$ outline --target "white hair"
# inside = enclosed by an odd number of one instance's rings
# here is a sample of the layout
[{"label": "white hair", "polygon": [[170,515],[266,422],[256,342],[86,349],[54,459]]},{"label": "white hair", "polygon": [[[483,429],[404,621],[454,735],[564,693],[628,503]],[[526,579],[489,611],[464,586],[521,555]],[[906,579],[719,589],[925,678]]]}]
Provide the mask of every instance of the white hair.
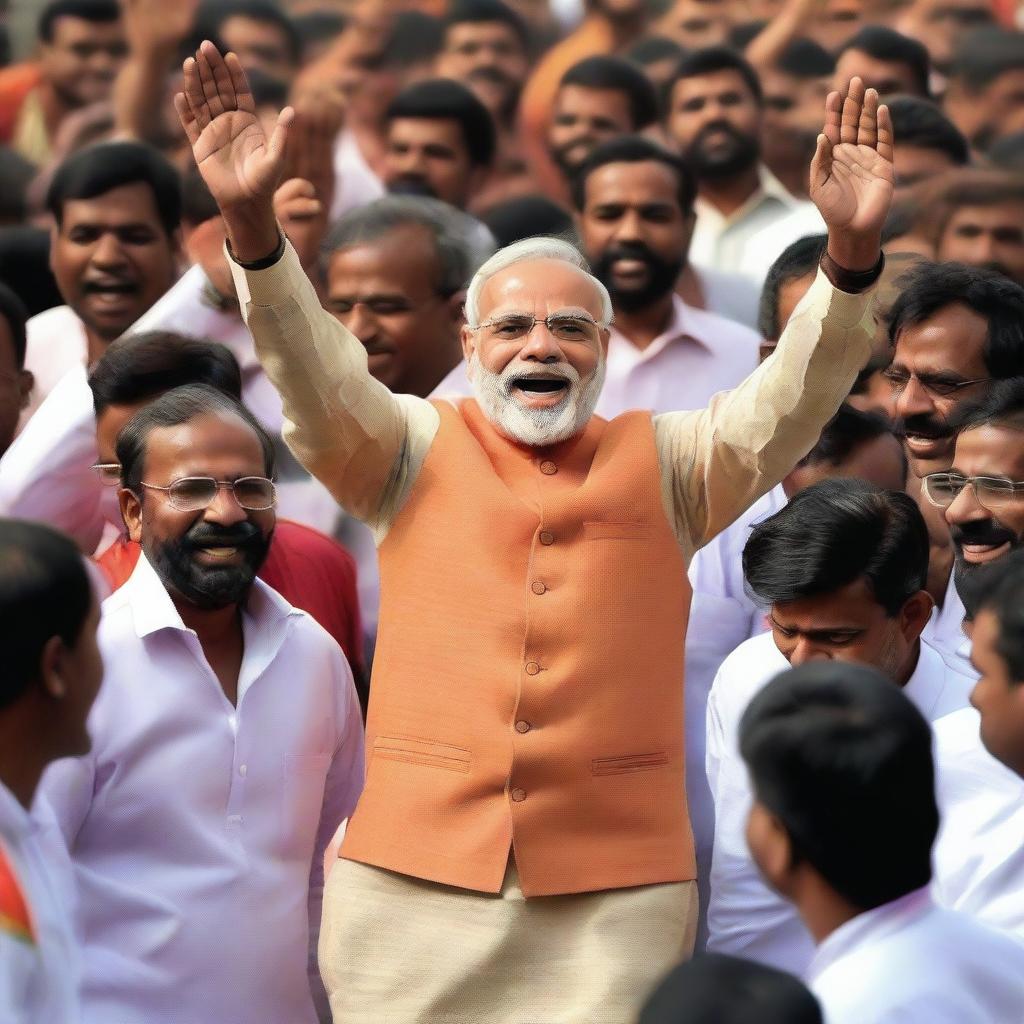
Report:
[{"label": "white hair", "polygon": [[466,297],[464,310],[467,325],[473,329],[479,325],[479,297],[486,282],[498,273],[518,263],[540,260],[553,260],[567,263],[579,270],[592,282],[600,297],[602,310],[600,326],[606,327],[612,322],[613,314],[611,297],[605,285],[591,274],[589,263],[576,247],[560,238],[537,236],[516,242],[501,249],[480,266],[470,282]]}]

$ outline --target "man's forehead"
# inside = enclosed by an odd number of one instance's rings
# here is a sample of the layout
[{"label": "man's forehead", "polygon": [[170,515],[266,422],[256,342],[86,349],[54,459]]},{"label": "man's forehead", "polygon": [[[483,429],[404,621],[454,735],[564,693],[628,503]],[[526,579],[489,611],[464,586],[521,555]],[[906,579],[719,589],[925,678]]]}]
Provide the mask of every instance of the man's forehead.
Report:
[{"label": "man's forehead", "polygon": [[397,225],[372,239],[362,239],[346,244],[332,254],[328,267],[328,276],[331,281],[345,279],[374,280],[385,286],[423,282],[424,287],[434,281],[439,271],[438,253],[426,226],[410,222]]},{"label": "man's forehead", "polygon": [[513,309],[529,312],[536,309],[586,312],[598,320],[602,314],[602,302],[594,281],[582,270],[560,260],[537,259],[522,261],[499,271],[487,280],[481,290],[479,301],[481,317]]},{"label": "man's forehead", "polygon": [[157,426],[150,431],[146,441],[147,462],[175,462],[186,461],[198,467],[207,459],[218,459],[226,456],[246,460],[254,458],[263,464],[263,447],[254,429],[237,415],[226,411],[211,411],[194,417],[184,423],[171,426]]},{"label": "man's forehead", "polygon": [[953,463],[953,469],[966,475],[985,475],[1005,477],[1017,480],[1024,479],[1024,422],[1019,426],[988,424],[961,432],[956,441]]},{"label": "man's forehead", "polygon": [[152,189],[144,182],[130,182],[89,198],[68,198],[63,201],[61,211],[62,221],[99,221],[114,224],[145,223],[159,223],[159,216]]},{"label": "man's forehead", "polygon": [[677,101],[684,97],[689,98],[738,88],[745,91],[749,91],[746,82],[738,70],[731,68],[725,68],[679,79],[672,87],[672,98]]},{"label": "man's forehead", "polygon": [[969,223],[979,223],[987,225],[997,222],[1005,222],[1019,228],[1024,217],[1024,196],[1019,199],[1007,199],[1000,202],[983,205],[972,205],[959,207],[952,215],[949,222],[951,225],[962,226]]}]

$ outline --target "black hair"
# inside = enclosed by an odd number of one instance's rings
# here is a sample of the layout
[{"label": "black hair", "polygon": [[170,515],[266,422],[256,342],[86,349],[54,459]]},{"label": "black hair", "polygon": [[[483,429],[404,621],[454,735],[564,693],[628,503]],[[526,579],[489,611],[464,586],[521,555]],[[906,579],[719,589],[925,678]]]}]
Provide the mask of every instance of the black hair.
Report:
[{"label": "black hair", "polygon": [[948,156],[954,165],[963,166],[970,162],[969,146],[966,139],[949,118],[932,101],[916,96],[902,95],[889,98],[886,103],[889,109],[893,128],[894,142],[898,145],[909,145],[942,152]]},{"label": "black hair", "polygon": [[767,26],[769,22],[763,19],[755,19],[732,25],[728,31],[724,43],[730,48],[740,52],[745,51],[750,44]]},{"label": "black hair", "polygon": [[18,370],[24,369],[27,344],[26,325],[29,315],[24,304],[12,288],[0,282],[0,316],[7,322],[11,335],[16,365]]},{"label": "black hair", "polygon": [[919,95],[925,97],[930,95],[929,77],[930,73],[930,61],[927,48],[920,42],[883,25],[865,25],[841,46],[837,54],[837,59],[850,50],[862,52],[879,61],[904,64],[912,73]]},{"label": "black hair", "polygon": [[1024,377],[1016,376],[994,381],[981,398],[959,404],[947,420],[948,428],[954,434],[984,426],[1003,426],[1024,432]]},{"label": "black hair", "polygon": [[14,149],[6,145],[0,145],[0,224],[17,225],[26,219],[28,214],[28,203],[27,198],[29,186],[36,176],[37,168]]},{"label": "black hair", "polygon": [[843,661],[811,662],[779,675],[753,698],[740,721],[739,750],[749,769],[756,800],[778,820],[790,839],[794,864],[808,863],[838,895],[862,911],[876,908],[929,884],[931,877],[931,849],[940,824],[935,794],[931,728],[900,687],[871,667]]},{"label": "black hair", "polygon": [[250,68],[246,72],[255,108],[271,106],[280,111],[287,105],[289,96],[289,85],[280,79],[257,68]]},{"label": "black hair", "polygon": [[116,457],[122,468],[122,482],[124,487],[140,496],[149,434],[154,430],[183,425],[200,416],[207,415],[233,416],[243,421],[257,435],[263,450],[266,476],[272,478],[274,473],[275,457],[273,441],[261,424],[241,402],[226,393],[206,384],[190,384],[165,392],[138,411],[121,430],[116,441]]},{"label": "black hair", "polygon": [[62,17],[72,17],[95,23],[111,23],[119,21],[121,17],[120,8],[116,0],[54,0],[41,11],[37,25],[37,36],[42,43],[52,43],[56,22]]},{"label": "black hair", "polygon": [[517,36],[524,50],[530,50],[532,42],[529,30],[523,18],[514,10],[501,0],[453,0],[443,23],[445,31],[456,25],[471,23],[501,23],[512,29]]},{"label": "black hair", "polygon": [[220,210],[197,166],[193,163],[184,174],[181,182],[182,196],[182,220],[185,224],[196,226],[221,215]]},{"label": "black hair", "polygon": [[402,70],[433,60],[443,50],[444,34],[444,25],[441,19],[416,10],[403,10],[395,15],[391,32],[384,49],[377,59],[371,62],[373,66],[395,67]]},{"label": "black hair", "polygon": [[433,79],[416,83],[406,88],[392,101],[387,110],[387,122],[402,118],[441,120],[453,120],[458,123],[471,161],[475,166],[488,167],[493,163],[497,144],[495,127],[492,117],[486,108],[468,88],[451,79]]},{"label": "black hair", "polygon": [[233,17],[242,17],[249,20],[275,26],[284,37],[290,60],[296,65],[300,62],[302,53],[302,41],[292,19],[279,5],[271,0],[206,0],[197,18],[197,27],[205,33],[204,38],[220,36],[222,27],[227,20]]},{"label": "black hair", "polygon": [[500,248],[517,241],[539,235],[566,237],[573,231],[573,220],[571,214],[562,206],[542,194],[530,194],[515,197],[492,206],[481,214],[481,220],[491,232]]},{"label": "black hair", "polygon": [[669,59],[679,61],[685,54],[685,49],[672,39],[657,35],[643,37],[626,51],[626,57],[633,63],[643,66]]},{"label": "black hair", "polygon": [[0,280],[9,286],[22,300],[30,317],[48,309],[63,305],[64,301],[56,282],[49,262],[50,246],[50,232],[43,228],[25,225],[0,228]]},{"label": "black hair", "polygon": [[[898,442],[899,436],[894,425],[885,417],[874,412],[860,410],[844,403],[823,429],[818,441],[808,454],[798,462],[798,466],[818,465],[824,463],[834,467],[839,467],[849,460],[855,452],[870,442],[887,436]],[[903,446],[899,444],[905,482],[908,465]]]},{"label": "black hair", "polygon": [[68,649],[77,644],[90,611],[94,597],[82,554],[69,538],[44,524],[13,519],[0,519],[0,621],[4,639],[4,670],[0,687],[0,709],[17,701],[39,677],[41,656],[47,643],[56,635]]},{"label": "black hair", "polygon": [[1012,71],[1024,69],[1024,33],[1007,30],[991,24],[966,33],[961,37],[953,55],[948,78],[962,83],[969,93],[981,92],[1003,75]]},{"label": "black hair", "polygon": [[986,585],[980,590],[977,611],[989,611],[995,616],[998,627],[998,636],[995,646],[997,653],[1005,663],[1009,678],[1014,685],[1024,685],[1024,576],[1024,551],[1016,550],[981,568],[983,572],[979,572]]},{"label": "black hair", "polygon": [[791,974],[757,962],[717,953],[705,953],[681,964],[670,971],[648,998],[641,1012],[638,1024],[750,1024],[823,1024],[822,1012],[817,1000],[800,980]]},{"label": "black hair", "polygon": [[740,75],[759,106],[763,99],[763,92],[759,78],[753,66],[740,54],[725,46],[713,46],[693,51],[682,58],[670,83],[670,94],[680,80],[725,71],[735,71]]},{"label": "black hair", "polygon": [[220,343],[186,336],[167,331],[154,331],[121,337],[110,344],[89,375],[95,412],[98,417],[111,405],[133,405],[156,397],[170,390],[190,384],[203,384],[241,401],[241,373],[237,360],[229,349]]},{"label": "black hair", "polygon": [[576,209],[582,211],[586,200],[586,183],[589,176],[601,167],[615,163],[626,163],[657,162],[665,165],[675,173],[678,183],[676,196],[683,215],[691,212],[696,195],[696,184],[691,170],[681,158],[655,142],[640,136],[623,136],[603,143],[593,150],[573,176],[571,183],[572,200]]},{"label": "black hair", "polygon": [[1018,174],[1024,170],[1024,131],[1020,131],[1002,137],[996,140],[987,151],[986,156],[990,164],[1001,170],[1011,171]]},{"label": "black hair", "polygon": [[656,89],[645,73],[627,60],[610,56],[592,56],[579,61],[567,70],[560,80],[559,89],[569,85],[596,90],[611,90],[623,93],[628,98],[633,131],[639,131],[654,123],[659,116],[659,103]]},{"label": "black hair", "polygon": [[149,186],[160,221],[166,234],[170,237],[180,226],[182,200],[180,178],[174,167],[153,147],[137,142],[122,141],[95,144],[73,154],[59,166],[48,188],[45,204],[59,227],[62,223],[64,203],[69,200],[92,199],[118,187],[141,182]]},{"label": "black hair", "polygon": [[988,321],[988,332],[983,353],[986,368],[992,379],[1004,379],[1024,373],[1024,288],[996,271],[953,262],[932,263],[926,261],[916,265],[899,279],[900,291],[889,310],[887,318],[889,342],[894,346],[901,331],[907,327],[917,325],[951,304],[958,303],[970,308]]},{"label": "black hair", "polygon": [[787,246],[772,264],[766,276],[759,301],[758,318],[758,329],[764,338],[773,340],[778,339],[785,325],[778,324],[780,294],[782,287],[790,282],[806,276],[816,274],[827,240],[826,235],[813,235],[801,238]]},{"label": "black hair", "polygon": [[313,9],[303,14],[294,15],[292,21],[304,52],[311,46],[332,40],[344,31],[348,23],[344,15],[337,11],[328,9]]},{"label": "black hair", "polygon": [[898,614],[908,599],[926,586],[929,554],[928,532],[918,505],[905,493],[883,490],[859,479],[826,479],[799,492],[781,510],[754,527],[743,550],[742,563],[748,591],[758,602],[766,605],[830,594],[863,577],[875,599],[890,618]]},{"label": "black hair", "polygon": [[776,63],[778,69],[794,77],[802,79],[827,77],[833,75],[835,68],[835,58],[821,45],[806,37],[797,37],[781,53]]}]

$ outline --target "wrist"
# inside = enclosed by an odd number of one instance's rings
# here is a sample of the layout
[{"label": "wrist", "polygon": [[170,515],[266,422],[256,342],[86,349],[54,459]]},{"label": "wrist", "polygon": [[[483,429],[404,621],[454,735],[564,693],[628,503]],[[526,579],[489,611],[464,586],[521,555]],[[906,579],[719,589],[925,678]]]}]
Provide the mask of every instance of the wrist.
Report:
[{"label": "wrist", "polygon": [[278,247],[281,233],[274,213],[272,201],[268,200],[255,205],[249,203],[244,206],[222,208],[222,213],[226,234],[231,252],[242,263],[257,262],[271,255]]},{"label": "wrist", "polygon": [[853,273],[861,273],[869,271],[877,265],[881,253],[881,235],[873,235],[867,238],[855,238],[848,235],[836,236],[830,231],[827,246],[827,253],[835,263],[844,269]]}]

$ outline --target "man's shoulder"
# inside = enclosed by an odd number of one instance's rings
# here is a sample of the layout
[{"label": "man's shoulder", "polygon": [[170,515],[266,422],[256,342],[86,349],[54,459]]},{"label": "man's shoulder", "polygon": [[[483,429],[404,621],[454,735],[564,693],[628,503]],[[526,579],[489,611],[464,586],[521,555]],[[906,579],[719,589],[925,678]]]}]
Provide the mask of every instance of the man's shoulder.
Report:
[{"label": "man's shoulder", "polygon": [[708,309],[699,309],[685,303],[679,296],[675,296],[677,313],[682,313],[677,318],[696,339],[710,348],[727,347],[733,356],[738,348],[748,347],[756,360],[761,341],[760,335],[753,329],[726,316]]},{"label": "man's shoulder", "polygon": [[757,693],[780,673],[791,667],[778,648],[770,631],[745,640],[728,655],[721,664],[712,687],[712,694],[719,708],[726,707],[733,709],[738,717]]}]

